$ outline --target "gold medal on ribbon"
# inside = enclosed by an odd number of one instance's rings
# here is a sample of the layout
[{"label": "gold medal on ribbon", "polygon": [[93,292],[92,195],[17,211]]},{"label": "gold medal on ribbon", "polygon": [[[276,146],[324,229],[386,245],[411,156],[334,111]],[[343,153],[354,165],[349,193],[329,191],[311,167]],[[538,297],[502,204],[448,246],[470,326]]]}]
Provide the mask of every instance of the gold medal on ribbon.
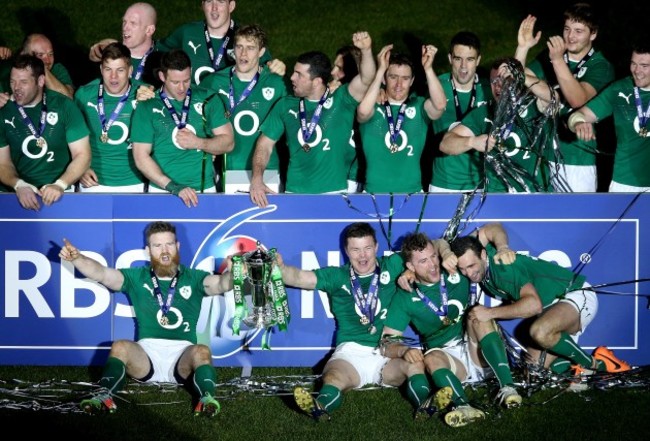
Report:
[{"label": "gold medal on ribbon", "polygon": [[365,316],[361,316],[360,321],[361,324],[365,326],[369,324],[370,323],[368,318],[364,315]]},{"label": "gold medal on ribbon", "polygon": [[36,145],[40,148],[46,147],[45,146],[45,139],[42,137],[38,137],[36,140]]},{"label": "gold medal on ribbon", "polygon": [[639,131],[639,136],[644,137],[646,137],[648,132],[647,128],[645,127],[641,127]]},{"label": "gold medal on ribbon", "polygon": [[399,146],[395,143],[393,143],[392,145],[391,143],[390,151],[391,153],[395,153],[399,150]]},{"label": "gold medal on ribbon", "polygon": [[107,132],[102,132],[100,139],[102,143],[107,143],[109,138]]},{"label": "gold medal on ribbon", "polygon": [[231,114],[231,112],[227,110],[226,110],[224,114],[225,118],[228,119],[230,118]]},{"label": "gold medal on ribbon", "polygon": [[310,144],[305,143],[302,147],[305,152],[309,152],[311,149],[312,148],[308,145]]},{"label": "gold medal on ribbon", "polygon": [[160,324],[163,326],[165,326],[169,324],[169,319],[165,316],[163,315],[160,319]]},{"label": "gold medal on ribbon", "polygon": [[444,326],[449,326],[451,323],[450,319],[446,316],[445,316],[441,318],[441,320]]}]

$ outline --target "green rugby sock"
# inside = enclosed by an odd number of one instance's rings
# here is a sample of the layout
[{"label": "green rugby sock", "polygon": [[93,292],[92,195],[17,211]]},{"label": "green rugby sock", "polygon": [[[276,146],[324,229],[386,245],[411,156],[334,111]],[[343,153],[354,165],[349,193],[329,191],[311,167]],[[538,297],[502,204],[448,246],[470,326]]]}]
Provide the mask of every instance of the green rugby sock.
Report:
[{"label": "green rugby sock", "polygon": [[499,382],[501,387],[508,385],[513,385],[514,383],[503,341],[497,332],[491,332],[482,338],[479,344],[483,355],[495,374]]},{"label": "green rugby sock", "polygon": [[217,377],[216,369],[212,365],[207,364],[197,367],[194,373],[194,386],[196,391],[200,397],[207,395],[214,395],[216,387]]},{"label": "green rugby sock", "polygon": [[567,372],[571,367],[571,362],[567,359],[561,358],[557,358],[550,364],[549,368],[553,373],[560,374]]},{"label": "green rugby sock", "polygon": [[451,371],[445,368],[435,370],[432,376],[435,385],[439,388],[450,386],[453,392],[452,399],[455,405],[461,405],[468,404],[468,400],[463,387],[457,376]]},{"label": "green rugby sock", "polygon": [[585,368],[592,369],[592,357],[581,348],[577,344],[567,332],[561,332],[560,339],[549,351],[570,360],[573,364],[577,364]]},{"label": "green rugby sock", "polygon": [[339,408],[343,401],[343,395],[341,391],[336,386],[326,384],[320,390],[316,399],[323,407],[327,412],[331,412]]},{"label": "green rugby sock", "polygon": [[120,359],[113,357],[108,357],[102,372],[102,377],[99,382],[99,385],[108,389],[112,395],[122,389],[126,381],[126,366]]},{"label": "green rugby sock", "polygon": [[428,380],[425,374],[417,374],[408,378],[407,383],[406,393],[409,400],[416,408],[423,402],[427,399],[430,393],[430,388]]}]

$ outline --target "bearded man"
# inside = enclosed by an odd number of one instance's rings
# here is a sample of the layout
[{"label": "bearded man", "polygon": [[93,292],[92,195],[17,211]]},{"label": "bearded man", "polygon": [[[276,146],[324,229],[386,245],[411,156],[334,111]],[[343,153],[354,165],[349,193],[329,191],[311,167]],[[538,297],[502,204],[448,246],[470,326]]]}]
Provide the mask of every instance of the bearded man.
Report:
[{"label": "bearded man", "polygon": [[114,394],[122,390],[128,376],[140,382],[171,382],[189,386],[196,395],[195,414],[213,416],[220,411],[220,403],[214,398],[217,375],[212,363],[211,349],[203,344],[197,344],[196,329],[203,297],[221,294],[233,288],[233,280],[229,271],[220,276],[180,264],[179,250],[180,244],[177,240],[175,226],[169,222],[156,221],[149,224],[145,230],[146,244],[145,249],[150,258],[150,265],[120,269],[109,268],[84,255],[66,239],[59,255],[61,259],[71,263],[74,268],[86,277],[100,283],[110,290],[127,294],[135,312],[137,341],[117,340],[113,342],[99,382],[98,392],[81,402],[82,409],[88,413],[115,412]]}]

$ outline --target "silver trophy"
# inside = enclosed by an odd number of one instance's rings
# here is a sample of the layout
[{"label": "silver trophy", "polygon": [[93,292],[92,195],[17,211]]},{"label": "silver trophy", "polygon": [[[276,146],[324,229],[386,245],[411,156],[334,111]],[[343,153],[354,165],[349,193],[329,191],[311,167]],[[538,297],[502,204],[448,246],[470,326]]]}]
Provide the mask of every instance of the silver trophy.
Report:
[{"label": "silver trophy", "polygon": [[271,294],[272,287],[271,280],[271,275],[275,258],[273,254],[263,250],[259,242],[257,242],[257,250],[244,254],[242,259],[247,268],[247,273],[244,285],[244,291],[246,294],[250,293],[252,306],[252,310],[248,316],[243,319],[244,324],[251,328],[266,328],[273,325]]}]

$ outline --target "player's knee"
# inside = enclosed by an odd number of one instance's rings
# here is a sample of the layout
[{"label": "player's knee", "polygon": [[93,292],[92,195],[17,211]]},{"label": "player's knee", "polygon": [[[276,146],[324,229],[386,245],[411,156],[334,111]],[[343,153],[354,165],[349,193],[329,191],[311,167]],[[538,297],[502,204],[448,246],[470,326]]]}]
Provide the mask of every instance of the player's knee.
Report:
[{"label": "player's knee", "polygon": [[123,361],[128,360],[129,350],[130,346],[132,342],[125,340],[116,340],[112,343],[109,357],[117,358]]},{"label": "player's knee", "polygon": [[200,359],[207,360],[210,364],[212,361],[212,356],[210,348],[207,345],[203,344],[197,344],[196,347],[197,353]]},{"label": "player's knee", "polygon": [[531,325],[530,330],[530,334],[532,339],[539,345],[544,349],[548,349],[554,345],[552,333],[552,329],[543,322],[538,320]]},{"label": "player's knee", "polygon": [[417,362],[407,363],[407,371],[406,373],[408,377],[410,377],[417,374],[423,374],[425,371],[425,366],[424,361],[415,361]]},{"label": "player's knee", "polygon": [[444,368],[449,368],[449,360],[447,354],[440,350],[433,350],[426,355],[425,359],[425,363],[428,371],[432,373],[439,369]]}]

